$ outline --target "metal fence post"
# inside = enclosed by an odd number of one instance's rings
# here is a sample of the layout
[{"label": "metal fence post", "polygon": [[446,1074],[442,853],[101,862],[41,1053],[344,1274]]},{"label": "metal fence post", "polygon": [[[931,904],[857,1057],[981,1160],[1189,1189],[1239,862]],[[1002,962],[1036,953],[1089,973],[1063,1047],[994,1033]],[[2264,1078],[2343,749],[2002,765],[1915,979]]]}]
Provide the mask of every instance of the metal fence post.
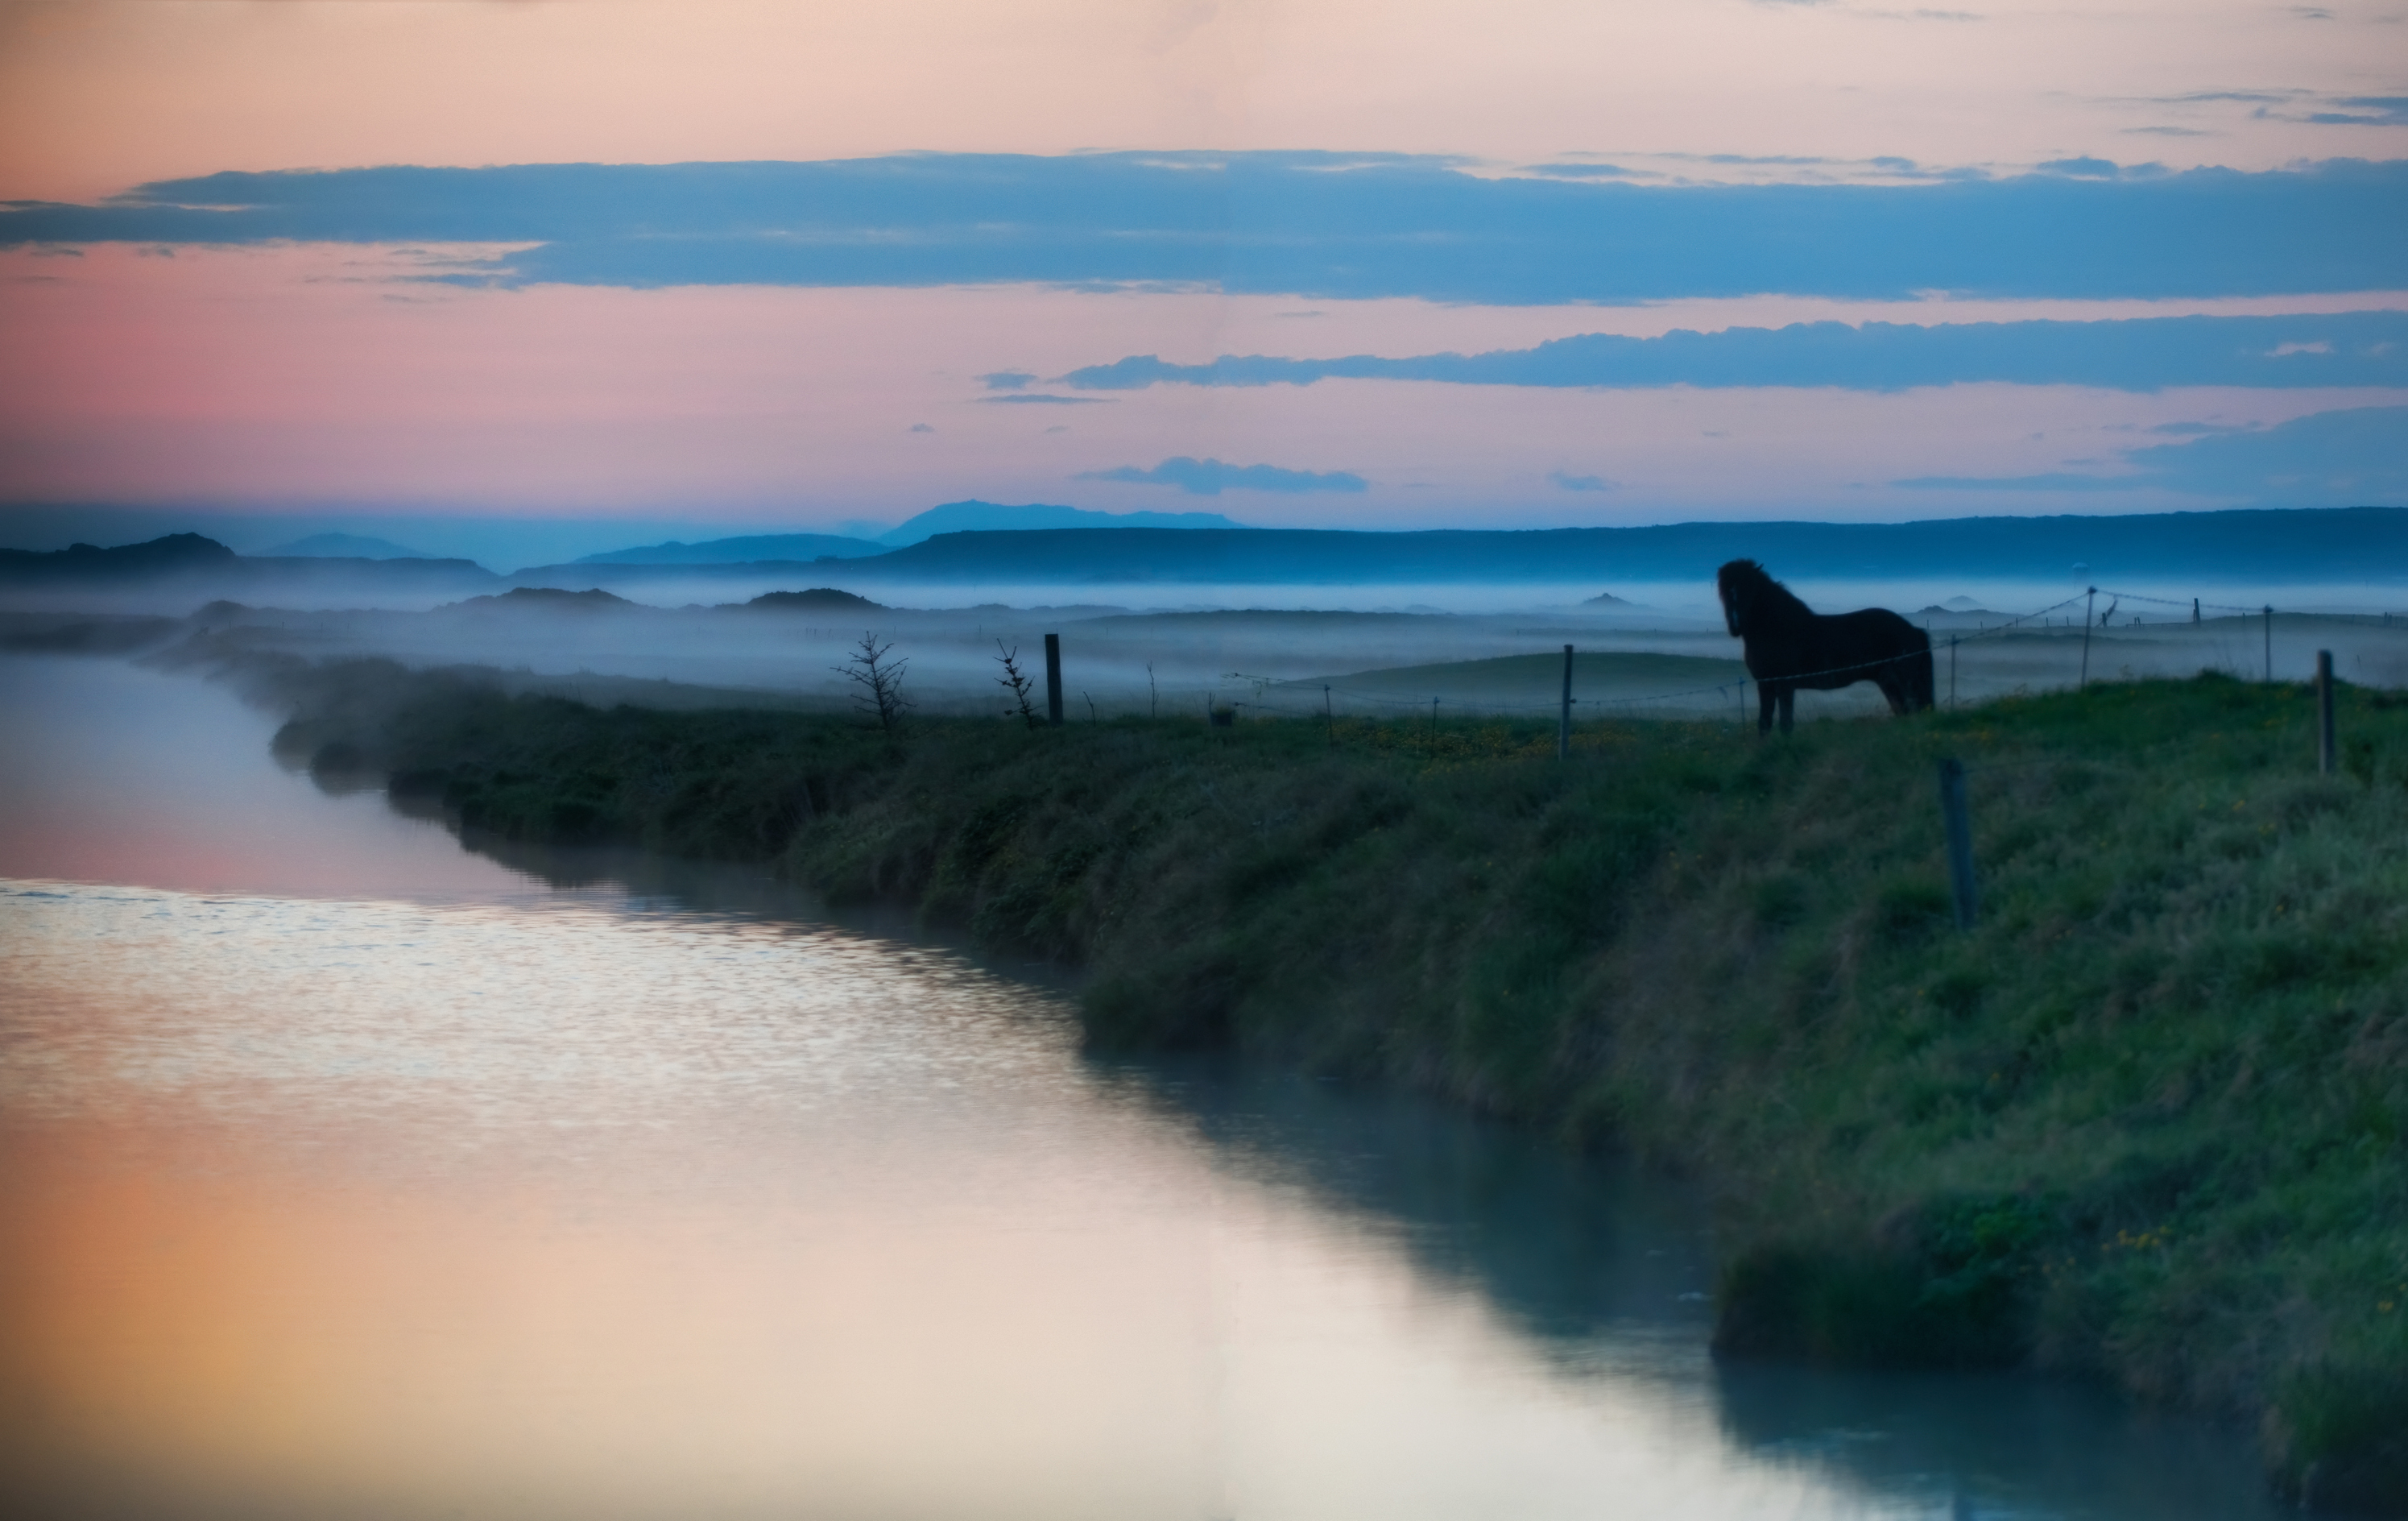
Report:
[{"label": "metal fence post", "polygon": [[1971,929],[1975,920],[1977,903],[1964,768],[1959,760],[1950,756],[1939,762],[1939,783],[1956,917],[1959,929]]},{"label": "metal fence post", "polygon": [[2334,686],[2331,651],[2317,651],[2316,682],[2318,702],[2319,775],[2332,776],[2337,768],[2334,704]]},{"label": "metal fence post", "polygon": [[1065,722],[1061,681],[1060,641],[1058,634],[1049,633],[1044,636],[1048,712],[1050,725],[1059,726]]}]

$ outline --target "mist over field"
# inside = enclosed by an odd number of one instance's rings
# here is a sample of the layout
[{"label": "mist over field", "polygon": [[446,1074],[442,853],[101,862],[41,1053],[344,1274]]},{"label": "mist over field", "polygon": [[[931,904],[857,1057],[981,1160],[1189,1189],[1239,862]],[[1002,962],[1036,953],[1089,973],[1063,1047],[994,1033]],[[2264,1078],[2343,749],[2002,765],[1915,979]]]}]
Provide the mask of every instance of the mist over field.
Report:
[{"label": "mist over field", "polygon": [[[1686,716],[1737,710],[1745,672],[1707,581],[1235,584],[1215,582],[922,583],[855,573],[855,564],[565,567],[521,586],[458,562],[417,562],[407,570],[334,560],[309,565],[289,560],[123,581],[0,587],[0,637],[14,649],[168,653],[197,639],[214,651],[319,660],[381,655],[416,667],[486,667],[513,690],[545,690],[600,703],[847,705],[854,689],[845,671],[866,635],[894,649],[914,707],[930,713],[1002,712],[1004,654],[1041,682],[1044,636],[1061,637],[1068,715],[1191,714],[1230,705],[1250,716],[1424,711],[1434,698],[1442,716],[1553,711],[1560,696],[1562,646],[1576,647],[1575,710],[1584,716]],[[2408,681],[2408,604],[2395,583],[2234,584],[2213,578],[2136,576],[2091,595],[2086,579],[2001,579],[1974,571],[1876,579],[1799,578],[1792,588],[1823,611],[1885,605],[1934,635],[1942,694],[1961,701],[2071,685],[2081,677],[2187,676],[2202,670],[2301,679],[2318,649],[2333,649],[2344,679],[2375,686]],[[1804,696],[1808,714],[1878,712],[1878,694],[1865,687]]]}]

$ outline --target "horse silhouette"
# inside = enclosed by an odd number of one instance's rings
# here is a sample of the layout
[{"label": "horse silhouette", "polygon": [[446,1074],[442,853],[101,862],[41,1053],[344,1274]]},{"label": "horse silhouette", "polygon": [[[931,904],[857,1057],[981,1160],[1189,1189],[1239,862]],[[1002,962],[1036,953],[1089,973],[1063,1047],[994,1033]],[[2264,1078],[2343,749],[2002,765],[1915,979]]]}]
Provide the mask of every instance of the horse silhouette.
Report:
[{"label": "horse silhouette", "polygon": [[1744,664],[1759,688],[1759,733],[1770,732],[1777,705],[1783,733],[1793,728],[1795,693],[1799,687],[1833,691],[1865,680],[1879,684],[1894,714],[1901,715],[1933,707],[1934,679],[1929,636],[1893,610],[1873,608],[1837,615],[1818,615],[1754,560],[1739,559],[1721,566],[1716,582],[1730,635],[1744,640]]}]

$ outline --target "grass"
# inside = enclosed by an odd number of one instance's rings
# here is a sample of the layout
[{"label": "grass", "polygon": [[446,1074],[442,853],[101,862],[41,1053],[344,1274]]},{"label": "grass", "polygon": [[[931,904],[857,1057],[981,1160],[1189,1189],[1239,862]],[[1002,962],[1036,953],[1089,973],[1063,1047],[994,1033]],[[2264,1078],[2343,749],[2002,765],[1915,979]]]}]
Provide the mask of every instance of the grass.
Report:
[{"label": "grass", "polygon": [[[2258,1417],[2275,1482],[2315,1504],[2408,1509],[2408,705],[2344,687],[2345,774],[2315,776],[2310,693],[2219,678],[2101,685],[1916,719],[1826,722],[1768,743],[1726,724],[1584,725],[1559,764],[1551,724],[1117,721],[1033,732],[1006,721],[921,720],[896,743],[829,716],[595,709],[353,666],[283,672],[304,712],[281,742],[305,753],[348,744],[475,825],[523,839],[623,840],[683,854],[769,859],[836,897],[904,902],[987,943],[1083,966],[1086,1031],[1099,1046],[1234,1045],[1282,1061],[1394,1081],[1690,1172],[1716,1191],[1728,1227],[1717,1338],[1723,1351],[1878,1365],[2027,1365],[2102,1377],[2152,1400]],[[1972,931],[1954,928],[1940,841],[1935,760],[1968,765],[1984,910]]]}]

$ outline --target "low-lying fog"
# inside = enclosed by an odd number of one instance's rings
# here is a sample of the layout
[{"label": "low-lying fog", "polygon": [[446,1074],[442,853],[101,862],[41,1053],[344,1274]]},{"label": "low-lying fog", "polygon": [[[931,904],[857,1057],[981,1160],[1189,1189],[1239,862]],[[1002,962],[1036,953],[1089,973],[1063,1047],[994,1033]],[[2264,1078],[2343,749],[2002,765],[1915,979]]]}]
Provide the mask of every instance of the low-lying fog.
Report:
[{"label": "low-lying fog", "polygon": [[[108,653],[173,647],[201,633],[240,647],[319,657],[384,654],[413,666],[493,666],[513,685],[606,702],[779,701],[833,705],[852,691],[839,668],[867,633],[907,662],[906,693],[926,712],[1000,710],[999,654],[1011,650],[1042,694],[1044,635],[1060,635],[1068,716],[1201,712],[1208,701],[1256,711],[1405,712],[1439,702],[1442,714],[1551,710],[1560,690],[1562,645],[1578,647],[1574,692],[1585,714],[1737,712],[1740,644],[1726,634],[1710,584],[1235,586],[1172,584],[1064,587],[845,586],[838,567],[819,566],[810,581],[868,597],[875,607],[839,596],[747,606],[763,592],[799,592],[796,578],[656,580],[582,595],[528,590],[426,606],[348,606],[339,583],[249,588],[253,604],[195,607],[191,585],[0,600],[0,646]],[[2329,585],[2262,588],[2126,587],[2095,597],[2087,667],[2091,676],[2186,675],[2210,668],[2258,677],[2305,678],[2318,648],[2334,650],[2341,676],[2364,684],[2408,685],[2408,617],[2383,613],[2397,588]],[[1966,699],[2073,684],[2085,667],[2082,587],[1966,579],[1942,581],[1794,584],[1818,611],[1888,605],[1933,631],[1940,695]],[[1843,694],[1803,697],[1800,714],[1878,710],[1878,694],[1863,684]],[[2271,602],[2280,610],[2268,621],[2232,610]],[[291,606],[261,606],[284,590],[298,593]],[[715,690],[671,694],[660,682]]]}]

